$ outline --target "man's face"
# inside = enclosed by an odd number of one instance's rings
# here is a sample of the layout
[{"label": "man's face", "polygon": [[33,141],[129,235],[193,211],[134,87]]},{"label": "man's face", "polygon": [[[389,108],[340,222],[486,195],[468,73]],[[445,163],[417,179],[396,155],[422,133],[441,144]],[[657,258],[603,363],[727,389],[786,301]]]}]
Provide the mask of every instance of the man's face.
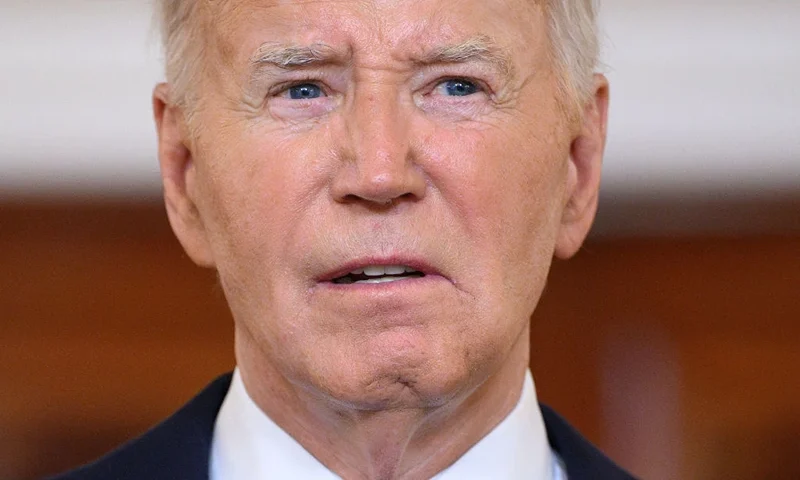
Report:
[{"label": "man's face", "polygon": [[[565,212],[582,177],[570,155],[582,125],[569,122],[557,95],[557,75],[549,54],[545,13],[532,2],[521,0],[435,0],[228,1],[214,13],[205,80],[198,84],[200,102],[190,124],[195,133],[179,163],[162,130],[162,160],[171,220],[192,258],[216,268],[237,325],[237,333],[259,347],[256,355],[296,385],[360,408],[379,408],[394,404],[433,406],[475,386],[497,370],[514,346],[527,341],[528,322],[542,290],[554,251],[564,238],[585,235],[565,232]],[[180,200],[169,201],[174,183]],[[183,210],[173,207],[183,200],[191,206]]]}]

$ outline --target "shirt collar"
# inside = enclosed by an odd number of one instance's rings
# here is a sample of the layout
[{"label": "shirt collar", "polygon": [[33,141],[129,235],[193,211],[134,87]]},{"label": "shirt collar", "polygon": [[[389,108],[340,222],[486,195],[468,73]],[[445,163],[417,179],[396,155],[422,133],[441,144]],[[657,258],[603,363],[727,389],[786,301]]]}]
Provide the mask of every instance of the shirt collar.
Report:
[{"label": "shirt collar", "polygon": [[525,377],[522,393],[516,406],[507,417],[452,465],[434,477],[435,480],[482,479],[488,478],[517,479],[552,479],[555,466],[553,453],[548,444],[545,426],[538,403],[532,375],[528,370]]},{"label": "shirt collar", "polygon": [[[248,394],[237,368],[234,372],[230,387],[217,417],[212,442],[210,465],[210,480],[241,480],[257,478],[300,478],[312,480],[331,480],[339,478],[314,457],[261,411]],[[507,417],[452,465],[435,476],[435,480],[461,480],[495,478],[513,479],[558,478],[559,469],[548,443],[543,419],[538,404],[532,375],[527,371],[519,402]]]}]

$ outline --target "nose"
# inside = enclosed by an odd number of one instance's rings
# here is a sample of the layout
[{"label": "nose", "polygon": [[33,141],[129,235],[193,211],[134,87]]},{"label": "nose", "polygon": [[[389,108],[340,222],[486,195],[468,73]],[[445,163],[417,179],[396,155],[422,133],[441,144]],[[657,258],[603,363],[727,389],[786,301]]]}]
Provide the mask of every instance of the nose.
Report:
[{"label": "nose", "polygon": [[426,188],[425,175],[416,161],[410,127],[413,104],[406,105],[398,99],[397,89],[390,84],[372,85],[357,93],[345,114],[343,132],[340,139],[339,154],[342,161],[332,183],[332,193],[336,201],[343,203],[359,203],[374,207],[386,207],[401,201],[418,201],[424,197]]}]

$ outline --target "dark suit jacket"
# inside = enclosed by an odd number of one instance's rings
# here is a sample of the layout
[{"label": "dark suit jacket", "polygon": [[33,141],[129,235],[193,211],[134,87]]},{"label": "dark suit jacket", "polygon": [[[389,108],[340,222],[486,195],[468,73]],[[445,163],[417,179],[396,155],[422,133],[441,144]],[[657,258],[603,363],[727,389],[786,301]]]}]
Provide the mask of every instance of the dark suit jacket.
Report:
[{"label": "dark suit jacket", "polygon": [[[97,461],[79,469],[54,478],[53,480],[209,480],[209,458],[215,419],[232,380],[229,374],[217,379],[173,416],[143,435]],[[548,407],[542,406],[549,442],[565,463],[569,480],[625,480],[634,478],[619,468],[585,440],[564,420]]]}]

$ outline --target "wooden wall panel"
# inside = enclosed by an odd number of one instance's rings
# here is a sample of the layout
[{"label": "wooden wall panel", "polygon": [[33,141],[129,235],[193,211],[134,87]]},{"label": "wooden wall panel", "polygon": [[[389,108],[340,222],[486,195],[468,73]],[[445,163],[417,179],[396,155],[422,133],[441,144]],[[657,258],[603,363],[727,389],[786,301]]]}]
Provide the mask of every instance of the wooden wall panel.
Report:
[{"label": "wooden wall panel", "polygon": [[[785,437],[790,430],[797,440],[781,448],[800,454],[800,435],[796,419],[800,407],[800,237],[749,237],[735,238],[699,238],[623,239],[590,242],[575,260],[555,264],[546,293],[534,317],[532,363],[542,397],[555,405],[614,457],[645,478],[730,479],[728,465],[744,463],[744,451],[749,454],[748,464],[766,468],[775,454],[764,440],[766,430]],[[769,478],[796,478],[792,455],[782,460],[787,472]],[[748,431],[761,441],[745,441]],[[738,447],[718,448],[727,441]],[[661,444],[659,451],[652,452],[653,443]]]},{"label": "wooden wall panel", "polygon": [[[752,236],[736,238],[593,239],[573,261],[555,263],[543,300],[533,319],[532,363],[540,398],[553,405],[617,460],[646,479],[800,478],[800,388],[800,236]],[[32,479],[88,460],[143,430],[178,407],[207,382],[233,366],[231,320],[213,273],[192,266],[172,236],[160,204],[13,204],[0,205],[0,431],[0,478]]]},{"label": "wooden wall panel", "polygon": [[0,478],[34,478],[90,459],[155,423],[189,398],[214,376],[230,369],[233,364],[231,320],[213,273],[194,267],[171,234],[162,208],[158,204],[130,205],[69,204],[65,205],[6,205],[0,209],[0,357]]}]

